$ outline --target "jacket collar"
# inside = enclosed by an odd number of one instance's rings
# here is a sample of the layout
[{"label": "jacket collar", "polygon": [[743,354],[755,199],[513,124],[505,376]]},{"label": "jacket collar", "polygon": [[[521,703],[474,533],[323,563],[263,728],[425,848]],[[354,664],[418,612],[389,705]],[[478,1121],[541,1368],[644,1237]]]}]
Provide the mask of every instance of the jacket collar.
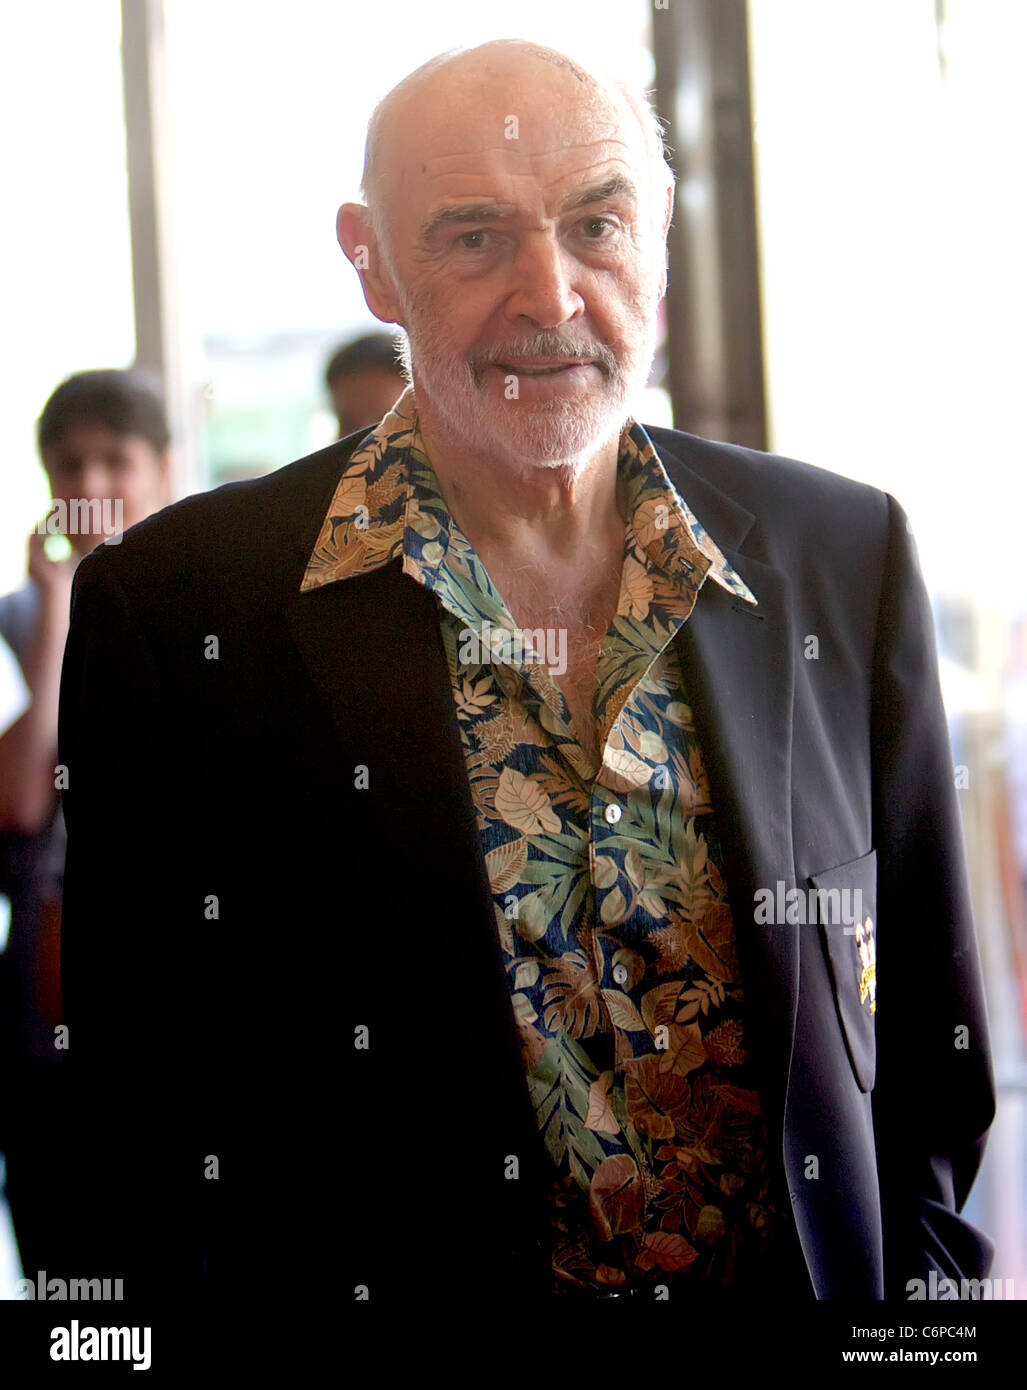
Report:
[{"label": "jacket collar", "polygon": [[[303,591],[367,574],[401,556],[404,572],[432,587],[431,568],[439,570],[450,531],[454,525],[443,500],[437,476],[422,444],[414,389],[409,386],[376,428],[361,440],[340,475],[300,583]],[[647,512],[638,524],[653,517],[661,498],[666,509],[659,535],[650,544],[661,549],[660,562],[701,571],[730,593],[755,606],[758,600],[727,562],[710,528],[699,520],[670,478],[645,428],[629,416],[621,431],[618,459],[619,476],[627,484],[629,513],[634,521],[634,497],[645,492]],[[734,520],[727,533],[737,534]]]}]

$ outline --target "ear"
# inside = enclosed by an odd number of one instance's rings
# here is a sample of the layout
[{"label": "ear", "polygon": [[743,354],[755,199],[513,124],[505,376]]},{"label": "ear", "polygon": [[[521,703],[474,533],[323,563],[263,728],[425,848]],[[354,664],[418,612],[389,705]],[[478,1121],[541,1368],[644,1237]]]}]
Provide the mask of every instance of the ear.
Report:
[{"label": "ear", "polygon": [[658,297],[659,301],[665,297],[667,288],[668,270],[667,266],[668,256],[667,238],[673,214],[674,202],[674,187],[671,183],[666,190],[660,233],[661,243],[663,250],[663,266],[659,282]]},{"label": "ear", "polygon": [[372,314],[382,322],[403,325],[400,303],[373,230],[369,211],[363,204],[347,203],[340,207],[337,216],[337,237],[342,250],[357,271],[366,303]]}]

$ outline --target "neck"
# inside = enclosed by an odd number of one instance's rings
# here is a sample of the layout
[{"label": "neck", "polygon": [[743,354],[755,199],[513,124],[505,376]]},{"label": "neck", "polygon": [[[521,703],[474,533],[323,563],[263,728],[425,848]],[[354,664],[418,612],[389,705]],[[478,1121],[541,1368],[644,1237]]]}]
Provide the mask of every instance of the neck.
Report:
[{"label": "neck", "polygon": [[593,548],[602,537],[622,536],[625,516],[618,486],[619,427],[592,449],[556,464],[523,464],[476,449],[451,433],[428,404],[423,410],[418,402],[418,423],[422,442],[437,477],[443,497],[455,521],[480,554],[491,551],[572,560]]}]

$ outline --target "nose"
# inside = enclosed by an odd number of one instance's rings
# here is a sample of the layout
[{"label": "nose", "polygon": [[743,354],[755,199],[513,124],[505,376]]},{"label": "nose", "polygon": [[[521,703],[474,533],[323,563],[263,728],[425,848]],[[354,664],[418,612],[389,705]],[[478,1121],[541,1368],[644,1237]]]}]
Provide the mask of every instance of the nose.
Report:
[{"label": "nose", "polygon": [[79,496],[89,499],[103,499],[113,496],[113,481],[110,470],[102,460],[87,459],[80,471],[76,481],[80,490]]},{"label": "nose", "polygon": [[525,235],[513,266],[516,285],[507,302],[507,312],[511,317],[524,316],[543,329],[556,327],[580,315],[584,309],[584,301],[573,287],[569,273],[566,254],[555,235],[545,231],[533,231]]}]

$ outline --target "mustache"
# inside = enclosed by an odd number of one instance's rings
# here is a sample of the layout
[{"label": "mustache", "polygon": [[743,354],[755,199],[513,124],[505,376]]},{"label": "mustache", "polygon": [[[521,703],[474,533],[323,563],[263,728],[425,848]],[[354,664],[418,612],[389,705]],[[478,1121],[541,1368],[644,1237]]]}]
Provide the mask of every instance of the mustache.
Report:
[{"label": "mustache", "polygon": [[618,364],[615,355],[606,344],[595,340],[587,342],[573,343],[558,335],[543,332],[510,340],[470,355],[468,361],[472,374],[479,377],[486,366],[503,364],[512,359],[529,359],[534,357],[563,358],[594,363],[607,377],[616,374]]}]

